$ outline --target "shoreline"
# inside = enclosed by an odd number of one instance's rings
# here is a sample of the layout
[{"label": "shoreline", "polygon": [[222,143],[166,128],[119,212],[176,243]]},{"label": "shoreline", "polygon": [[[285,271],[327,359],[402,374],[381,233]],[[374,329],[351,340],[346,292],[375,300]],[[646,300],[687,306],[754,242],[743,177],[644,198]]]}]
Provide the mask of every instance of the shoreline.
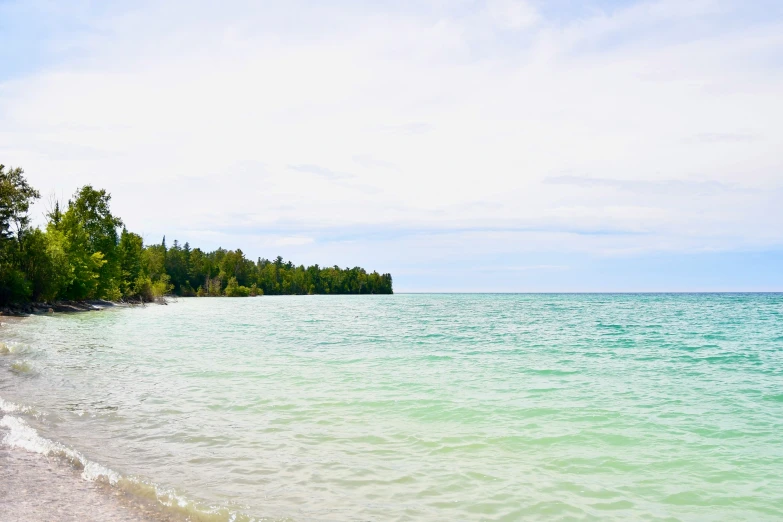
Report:
[{"label": "shoreline", "polygon": [[72,313],[96,311],[100,311],[107,308],[137,306],[142,303],[134,303],[118,301],[92,300],[86,300],[84,301],[60,301],[52,303],[29,303],[18,305],[6,306],[0,310],[0,317],[23,317],[33,315],[43,315],[53,313]]},{"label": "shoreline", "polygon": [[147,479],[124,474],[86,456],[81,450],[58,441],[39,431],[39,427],[30,424],[30,416],[40,420],[41,413],[34,408],[0,398],[0,485],[0,512],[2,521],[47,522],[203,522],[252,521],[256,519],[243,513],[211,506],[182,493],[160,485]]},{"label": "shoreline", "polygon": [[[0,397],[0,485],[0,511],[2,520],[32,522],[179,522],[189,520],[174,512],[168,512],[156,501],[136,495],[101,479],[95,480],[87,479],[82,476],[81,463],[71,460],[65,455],[30,450],[10,442],[7,438],[13,431],[2,421],[26,423],[23,415],[27,409],[5,401]],[[57,313],[76,313],[103,310],[107,308],[132,306],[127,303],[117,303],[105,301],[63,302],[47,306]],[[20,321],[32,315],[43,315],[48,313],[41,303],[31,303],[29,307],[0,310],[0,317],[6,321]],[[0,336],[0,348],[6,347],[2,337]],[[0,356],[9,354],[0,350]]]},{"label": "shoreline", "polygon": [[201,522],[252,521],[257,519],[244,514],[223,509],[213,509],[167,488],[161,490],[156,483],[130,476],[125,476],[86,457],[78,450],[41,435],[36,428],[29,425],[26,418],[34,410],[0,399],[0,483],[6,486],[0,492],[0,511],[3,521],[46,522]]},{"label": "shoreline", "polygon": [[[152,503],[140,498],[133,497],[120,489],[98,481],[84,480],[75,468],[59,457],[45,455],[0,443],[0,481],[4,486],[0,491],[0,510],[5,521],[43,521],[64,522],[68,521],[121,522],[176,522],[186,520],[164,512]],[[0,435],[5,436],[6,431],[0,427]],[[0,420],[7,415],[0,412]]]}]

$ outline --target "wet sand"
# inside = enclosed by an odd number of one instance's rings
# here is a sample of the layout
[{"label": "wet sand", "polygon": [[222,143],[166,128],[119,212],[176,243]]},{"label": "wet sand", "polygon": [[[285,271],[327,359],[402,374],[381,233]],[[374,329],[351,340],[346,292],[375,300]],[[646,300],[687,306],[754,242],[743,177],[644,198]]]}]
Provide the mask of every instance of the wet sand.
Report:
[{"label": "wet sand", "polygon": [[18,449],[0,445],[0,520],[7,522],[67,521],[90,522],[154,522],[179,520],[161,512],[153,506],[147,505],[108,486],[83,480],[72,467],[54,457],[48,457]]}]

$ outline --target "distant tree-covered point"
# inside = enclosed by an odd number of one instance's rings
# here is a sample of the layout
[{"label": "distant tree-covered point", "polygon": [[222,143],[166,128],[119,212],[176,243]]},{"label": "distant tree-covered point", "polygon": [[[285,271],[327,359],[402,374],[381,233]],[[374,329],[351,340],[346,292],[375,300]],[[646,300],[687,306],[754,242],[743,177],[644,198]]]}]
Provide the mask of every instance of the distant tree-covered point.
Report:
[{"label": "distant tree-covered point", "polygon": [[8,169],[0,163],[0,305],[45,301],[102,299],[114,301],[127,300],[151,301],[169,294],[181,296],[230,296],[330,294],[393,294],[391,274],[369,273],[361,267],[349,268],[295,265],[281,258],[249,260],[240,249],[206,252],[175,241],[167,247],[165,236],[159,244],[144,245],[142,237],[127,230],[120,218],[110,214],[111,195],[87,185],[79,189],[63,210],[57,201],[46,215],[47,223],[45,229],[30,227],[29,210],[31,203],[41,195],[27,183],[21,168]]}]

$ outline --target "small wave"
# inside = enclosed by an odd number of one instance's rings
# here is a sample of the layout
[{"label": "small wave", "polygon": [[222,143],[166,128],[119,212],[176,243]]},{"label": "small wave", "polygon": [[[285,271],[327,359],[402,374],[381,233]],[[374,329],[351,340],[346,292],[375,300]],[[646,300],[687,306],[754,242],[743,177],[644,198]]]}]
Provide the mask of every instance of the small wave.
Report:
[{"label": "small wave", "polygon": [[[89,462],[77,452],[58,443],[41,437],[34,428],[30,427],[22,418],[6,414],[0,421],[0,426],[9,430],[2,439],[2,443],[12,447],[48,456],[56,456],[65,459],[78,469],[84,470]],[[96,477],[94,466],[90,466],[89,477]]]},{"label": "small wave", "polygon": [[197,503],[170,489],[163,488],[153,483],[134,477],[123,476],[115,471],[87,458],[79,452],[60,443],[43,437],[22,419],[8,413],[26,413],[33,410],[0,399],[0,410],[6,413],[0,420],[0,427],[8,430],[0,442],[12,448],[17,448],[47,456],[58,457],[80,471],[82,479],[93,482],[98,482],[110,485],[144,500],[156,502],[164,508],[184,516],[189,520],[204,522],[254,522],[256,519],[222,506],[208,506]]},{"label": "small wave", "polygon": [[8,344],[4,342],[0,342],[0,356],[15,355],[23,355],[30,352],[30,347],[25,345]]},{"label": "small wave", "polygon": [[10,367],[13,372],[21,374],[25,374],[29,375],[35,373],[33,366],[27,361],[17,361],[12,363]]},{"label": "small wave", "polygon": [[549,369],[528,369],[527,372],[528,373],[545,376],[567,376],[579,373],[579,370],[571,370]]},{"label": "small wave", "polygon": [[37,415],[36,410],[27,406],[18,405],[18,404],[5,400],[0,397],[0,412],[7,413],[21,413],[31,415]]},{"label": "small wave", "polygon": [[9,344],[4,342],[0,342],[0,356],[6,355],[23,354],[28,351],[26,347],[13,344]]},{"label": "small wave", "polygon": [[599,322],[595,327],[600,328],[618,331],[623,330],[627,327],[625,325]]},{"label": "small wave", "polygon": [[448,360],[452,360],[453,358],[452,356],[435,354],[430,354],[422,357],[423,360],[430,361]]}]

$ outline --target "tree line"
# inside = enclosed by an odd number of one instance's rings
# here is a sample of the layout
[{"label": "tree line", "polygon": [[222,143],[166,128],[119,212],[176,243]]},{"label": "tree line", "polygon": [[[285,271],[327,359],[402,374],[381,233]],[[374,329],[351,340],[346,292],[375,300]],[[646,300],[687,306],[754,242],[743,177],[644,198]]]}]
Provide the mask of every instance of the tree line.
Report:
[{"label": "tree line", "polygon": [[294,265],[282,258],[249,260],[240,249],[226,250],[222,248],[209,252],[174,241],[167,247],[165,236],[159,244],[145,245],[141,236],[127,230],[120,218],[110,212],[111,194],[88,185],[78,189],[63,209],[57,201],[47,212],[45,228],[30,226],[29,207],[41,194],[27,183],[22,168],[7,168],[0,163],[0,305],[34,302],[77,301],[93,299],[151,301],[169,294],[180,296],[233,296],[327,294],[393,294],[391,274],[369,273],[361,267],[349,268]]}]

